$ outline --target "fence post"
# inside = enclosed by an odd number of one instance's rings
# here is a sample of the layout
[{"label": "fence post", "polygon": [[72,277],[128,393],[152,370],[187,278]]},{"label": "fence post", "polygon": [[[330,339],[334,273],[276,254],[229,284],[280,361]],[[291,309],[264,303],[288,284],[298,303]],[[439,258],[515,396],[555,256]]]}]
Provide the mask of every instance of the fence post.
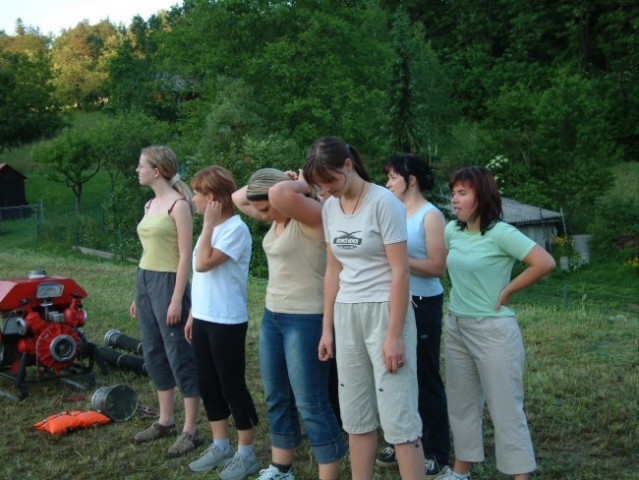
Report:
[{"label": "fence post", "polygon": [[41,199],[39,205],[38,214],[37,212],[36,219],[36,240],[40,240],[42,226],[44,223],[44,206],[43,199]]},{"label": "fence post", "polygon": [[569,288],[569,284],[566,283],[562,288],[563,302],[564,309],[568,309],[568,298]]}]

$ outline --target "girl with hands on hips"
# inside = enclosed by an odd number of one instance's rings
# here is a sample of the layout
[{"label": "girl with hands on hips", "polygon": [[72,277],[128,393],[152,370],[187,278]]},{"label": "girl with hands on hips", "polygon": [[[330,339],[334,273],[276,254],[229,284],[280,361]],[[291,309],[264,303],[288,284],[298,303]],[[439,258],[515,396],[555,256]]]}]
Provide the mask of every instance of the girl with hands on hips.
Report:
[{"label": "girl with hands on hips", "polygon": [[[441,480],[470,480],[470,465],[484,460],[484,448],[481,428],[484,403],[486,403],[494,428],[497,469],[517,480],[526,480],[537,465],[523,404],[524,391],[523,380],[525,353],[521,334],[515,313],[509,305],[512,294],[533,284],[555,269],[555,261],[549,253],[514,227],[502,221],[501,197],[494,176],[486,167],[472,166],[460,169],[451,175],[449,183],[453,208],[458,219],[449,223],[445,229],[445,242],[448,253],[446,262],[452,285],[445,325],[445,352],[448,408],[455,453],[454,467],[441,476]],[[511,273],[516,260],[523,261],[528,268],[511,280]]]}]

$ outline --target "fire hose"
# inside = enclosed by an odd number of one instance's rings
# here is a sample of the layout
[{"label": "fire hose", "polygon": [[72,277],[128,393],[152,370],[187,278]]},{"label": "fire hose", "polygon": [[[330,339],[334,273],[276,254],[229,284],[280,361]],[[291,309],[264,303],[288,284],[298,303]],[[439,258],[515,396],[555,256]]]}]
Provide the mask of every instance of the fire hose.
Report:
[{"label": "fire hose", "polygon": [[110,329],[105,335],[104,339],[105,345],[119,348],[141,355],[143,352],[143,346],[141,340],[139,340],[121,333],[118,329]]},{"label": "fire hose", "polygon": [[98,348],[101,358],[109,364],[114,366],[131,370],[144,375],[149,375],[143,358],[138,356],[125,353],[109,348],[103,348]]},{"label": "fire hose", "polygon": [[149,375],[143,357],[138,356],[142,354],[142,342],[139,340],[121,333],[118,329],[111,329],[105,335],[104,339],[105,345],[124,350],[133,354],[126,353],[112,348],[99,348],[100,357],[110,364],[122,368],[129,369],[144,375]]}]

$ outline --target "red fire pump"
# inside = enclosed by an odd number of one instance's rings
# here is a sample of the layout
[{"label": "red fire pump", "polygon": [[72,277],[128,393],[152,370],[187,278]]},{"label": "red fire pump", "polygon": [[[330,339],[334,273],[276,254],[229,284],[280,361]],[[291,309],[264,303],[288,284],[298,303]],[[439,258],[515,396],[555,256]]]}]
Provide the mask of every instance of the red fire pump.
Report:
[{"label": "red fire pump", "polygon": [[[81,302],[87,293],[71,278],[48,276],[44,270],[30,271],[28,277],[21,278],[0,279],[0,375],[14,380],[15,387],[19,392],[20,401],[29,395],[25,384],[30,382],[51,379],[62,379],[76,386],[80,385],[65,379],[75,375],[86,375],[90,383],[94,385],[95,381],[90,373],[98,354],[95,345],[89,343],[79,329],[84,326],[87,318]],[[36,365],[36,374],[33,380],[27,378],[27,366]],[[2,391],[2,395],[8,398],[16,398],[10,394]]]}]

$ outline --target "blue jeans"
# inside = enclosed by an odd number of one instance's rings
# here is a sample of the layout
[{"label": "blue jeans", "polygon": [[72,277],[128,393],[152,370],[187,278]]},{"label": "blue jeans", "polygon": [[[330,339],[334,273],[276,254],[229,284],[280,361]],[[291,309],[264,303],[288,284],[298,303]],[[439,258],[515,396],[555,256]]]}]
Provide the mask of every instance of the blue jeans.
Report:
[{"label": "blue jeans", "polygon": [[305,432],[317,462],[321,464],[331,463],[340,459],[346,454],[346,448],[339,425],[329,399],[329,374],[330,364],[319,360],[317,351],[322,329],[322,314],[294,314],[276,313],[265,309],[262,324],[260,338],[260,365],[270,426],[271,442],[274,447],[289,450],[297,447],[303,442],[298,412],[304,423]]}]

